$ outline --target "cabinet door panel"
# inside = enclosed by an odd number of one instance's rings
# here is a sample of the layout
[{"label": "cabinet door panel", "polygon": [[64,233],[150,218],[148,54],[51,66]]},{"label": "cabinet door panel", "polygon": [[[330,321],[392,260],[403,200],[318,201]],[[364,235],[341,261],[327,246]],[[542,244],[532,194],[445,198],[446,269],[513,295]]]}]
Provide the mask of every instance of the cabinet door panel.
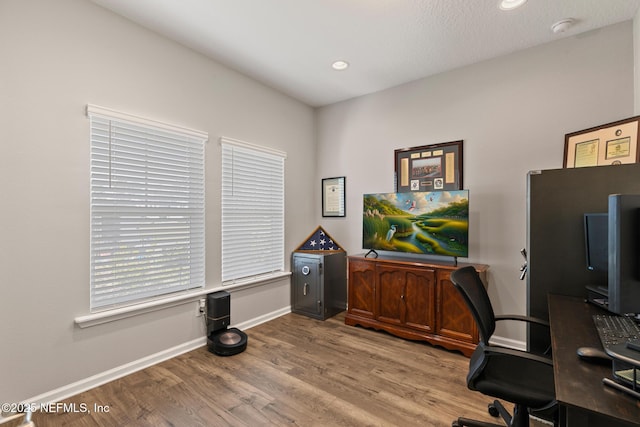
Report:
[{"label": "cabinet door panel", "polygon": [[378,306],[377,319],[387,323],[398,324],[427,332],[433,332],[435,321],[435,271],[431,269],[403,267],[395,266],[391,267],[377,266],[378,282]]},{"label": "cabinet door panel", "polygon": [[405,315],[404,322],[407,326],[427,332],[434,333],[435,317],[435,271],[430,269],[408,270],[405,275],[406,285],[404,301],[405,303]]},{"label": "cabinet door panel", "polygon": [[348,312],[359,317],[374,318],[375,300],[375,264],[366,261],[349,260],[348,304]]},{"label": "cabinet door panel", "polygon": [[377,266],[378,288],[378,304],[377,319],[386,323],[399,324],[403,323],[404,305],[403,301],[405,284],[404,280],[406,273],[405,269],[393,268],[389,268]]},{"label": "cabinet door panel", "polygon": [[450,279],[450,271],[439,271],[438,276],[438,293],[439,303],[438,334],[462,341],[471,342],[477,342],[477,328],[474,320],[463,298],[455,288]]}]

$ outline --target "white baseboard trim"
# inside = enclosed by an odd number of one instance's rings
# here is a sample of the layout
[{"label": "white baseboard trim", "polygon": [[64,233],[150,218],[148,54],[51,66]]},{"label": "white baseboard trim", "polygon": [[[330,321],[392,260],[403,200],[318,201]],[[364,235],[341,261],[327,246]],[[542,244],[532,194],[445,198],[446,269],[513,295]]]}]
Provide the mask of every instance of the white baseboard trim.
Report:
[{"label": "white baseboard trim", "polygon": [[131,362],[125,364],[64,386],[39,395],[25,401],[29,403],[38,405],[57,402],[68,398],[80,393],[143,369],[200,347],[206,344],[206,337],[201,337],[196,339]]},{"label": "white baseboard trim", "polygon": [[[145,357],[64,386],[33,397],[24,401],[24,403],[39,405],[58,402],[69,398],[80,393],[117,379],[172,358],[184,353],[194,350],[207,344],[207,337],[204,336]],[[291,312],[290,306],[289,306],[233,326],[241,329],[248,329]]]},{"label": "white baseboard trim", "polygon": [[266,322],[282,316],[291,312],[291,308],[292,307],[288,306],[281,309],[262,315],[241,323],[232,326],[242,330],[251,328],[259,325]]},{"label": "white baseboard trim", "polygon": [[526,342],[511,339],[498,336],[494,336],[490,339],[489,343],[498,346],[505,347],[523,351],[526,351]]}]

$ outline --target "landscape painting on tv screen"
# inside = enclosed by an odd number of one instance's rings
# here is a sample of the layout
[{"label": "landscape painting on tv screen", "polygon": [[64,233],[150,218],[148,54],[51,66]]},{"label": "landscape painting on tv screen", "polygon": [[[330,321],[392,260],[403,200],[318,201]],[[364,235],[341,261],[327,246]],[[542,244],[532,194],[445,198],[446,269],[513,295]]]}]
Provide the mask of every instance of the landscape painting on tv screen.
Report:
[{"label": "landscape painting on tv screen", "polygon": [[363,248],[367,249],[458,257],[468,257],[469,193],[467,189],[456,191],[414,192],[367,194],[363,195]]}]

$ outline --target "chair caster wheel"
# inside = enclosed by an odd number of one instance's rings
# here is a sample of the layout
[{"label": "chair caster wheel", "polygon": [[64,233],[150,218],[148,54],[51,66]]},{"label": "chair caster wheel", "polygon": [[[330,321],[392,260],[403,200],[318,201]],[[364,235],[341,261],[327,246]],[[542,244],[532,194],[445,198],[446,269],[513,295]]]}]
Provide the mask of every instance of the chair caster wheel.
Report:
[{"label": "chair caster wheel", "polygon": [[498,410],[494,404],[493,403],[489,403],[491,404],[488,404],[488,412],[491,416],[496,417],[497,417],[500,415]]},{"label": "chair caster wheel", "polygon": [[460,423],[459,425],[458,421],[454,421],[454,423],[453,421],[451,427],[460,427]]}]

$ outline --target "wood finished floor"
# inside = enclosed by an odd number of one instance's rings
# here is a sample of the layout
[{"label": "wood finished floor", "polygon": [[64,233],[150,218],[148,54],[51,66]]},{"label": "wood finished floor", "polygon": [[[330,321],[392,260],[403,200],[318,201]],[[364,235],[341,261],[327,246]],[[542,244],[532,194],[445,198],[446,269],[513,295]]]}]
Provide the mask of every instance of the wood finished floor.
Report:
[{"label": "wood finished floor", "polygon": [[344,325],[344,313],[322,322],[295,314],[289,314],[246,331],[249,340],[246,352],[230,357],[220,357],[210,353],[203,347],[72,397],[66,403],[86,404],[92,411],[94,404],[108,406],[109,413],[73,414],[34,414],[35,427],[56,426],[306,426],[449,426],[458,415],[495,422],[486,410],[489,398],[466,388],[465,379],[469,359],[456,352],[451,352],[423,343],[407,341],[382,332]]}]

